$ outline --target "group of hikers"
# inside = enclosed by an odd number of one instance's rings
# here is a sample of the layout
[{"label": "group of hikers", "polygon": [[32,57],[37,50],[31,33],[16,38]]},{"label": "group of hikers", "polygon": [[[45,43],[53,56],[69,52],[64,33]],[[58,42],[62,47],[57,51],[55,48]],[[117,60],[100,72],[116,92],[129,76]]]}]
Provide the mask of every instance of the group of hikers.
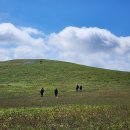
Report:
[{"label": "group of hikers", "polygon": [[77,83],[76,89],[77,93],[78,91],[82,91],[82,87],[83,89],[82,85],[78,85]]},{"label": "group of hikers", "polygon": [[[82,85],[78,85],[77,83],[76,88],[76,92],[81,91],[82,91],[82,87],[83,89]],[[45,91],[43,87],[40,91],[41,97],[43,97]],[[57,87],[54,91],[54,96],[57,97],[58,95],[58,91]]]},{"label": "group of hikers", "polygon": [[[54,91],[54,94],[56,98],[58,95],[58,90],[57,87]],[[45,91],[43,88],[40,90],[41,97],[43,97],[43,95]]]}]

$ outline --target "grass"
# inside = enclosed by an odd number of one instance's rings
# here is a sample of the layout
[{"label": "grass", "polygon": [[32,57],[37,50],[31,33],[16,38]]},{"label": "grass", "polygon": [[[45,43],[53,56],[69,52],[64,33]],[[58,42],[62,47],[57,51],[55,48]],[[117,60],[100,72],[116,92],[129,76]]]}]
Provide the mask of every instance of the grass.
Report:
[{"label": "grass", "polygon": [[[50,106],[70,104],[89,105],[100,105],[125,104],[129,104],[130,96],[130,73],[126,72],[115,71],[96,68],[83,66],[84,65],[79,65],[71,63],[55,61],[46,60],[42,60],[42,64],[40,64],[40,60],[16,60],[12,61],[2,62],[0,64],[0,107],[6,108],[15,107],[34,107]],[[75,87],[77,83],[83,85],[83,93],[75,93]],[[57,101],[55,100],[53,92],[56,87],[59,89],[59,97]],[[43,86],[45,90],[45,95],[43,99],[40,98],[39,91]]]},{"label": "grass", "polygon": [[129,84],[130,86],[130,80],[129,82],[130,77],[130,73],[126,72],[113,71],[109,70],[99,69],[91,67],[88,67],[80,65],[64,62],[51,61],[47,60],[43,60],[42,64],[39,63],[39,60],[15,60],[17,61],[12,61],[4,62],[0,63],[0,73],[1,71],[0,80],[0,84],[9,85],[30,85],[32,86],[45,85],[50,87],[56,85],[59,87],[61,86],[65,86],[67,87],[75,85],[77,83],[82,83],[90,88],[91,87],[95,87],[96,84],[96,88],[99,87],[123,87],[128,87]]},{"label": "grass", "polygon": [[130,117],[129,119],[130,113],[130,108],[125,106],[80,106],[78,105],[74,106],[70,105],[68,106],[62,106],[42,108],[24,108],[16,109],[18,108],[13,109],[9,109],[3,110],[0,111],[0,120],[3,122],[0,127],[4,129],[33,129],[58,130],[65,130],[63,129],[72,130],[87,130],[113,130],[111,129],[120,130],[126,130],[130,129]]},{"label": "grass", "polygon": [[[42,63],[40,65],[40,60],[12,60],[14,61],[1,62],[0,65],[0,127],[2,130],[11,129],[45,129],[49,130],[53,129],[60,130],[64,129],[91,130],[112,130],[116,129],[120,130],[125,129],[130,129],[130,72],[125,72],[109,70],[85,66],[71,63],[56,61],[46,60],[42,60]],[[83,84],[83,92],[76,92],[75,89],[76,84]],[[59,92],[58,98],[55,98],[53,92],[56,87],[58,88]],[[42,99],[39,92],[42,87],[45,89],[45,94]]]}]

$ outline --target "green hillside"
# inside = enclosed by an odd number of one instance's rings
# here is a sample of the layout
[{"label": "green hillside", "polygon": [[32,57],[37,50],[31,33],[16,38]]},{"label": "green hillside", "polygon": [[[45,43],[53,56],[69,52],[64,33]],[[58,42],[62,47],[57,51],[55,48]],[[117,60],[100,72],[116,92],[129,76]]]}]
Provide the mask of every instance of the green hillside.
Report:
[{"label": "green hillside", "polygon": [[[66,62],[46,60],[11,60],[13,61],[1,62],[0,65],[0,107],[7,107],[36,106],[34,107],[41,106],[51,106],[59,104],[59,105],[70,104],[83,104],[92,105],[99,104],[97,105],[104,104],[102,105],[111,104],[129,104],[130,96],[130,72],[124,72],[108,70],[85,66]],[[75,93],[75,88],[76,84],[83,84],[83,92],[79,93]],[[53,94],[53,90],[57,87],[59,90],[59,97],[56,102]],[[44,86],[45,92],[44,100],[40,98],[39,91]],[[42,61],[42,63],[39,62]]]},{"label": "green hillside", "polygon": [[[8,130],[6,129],[15,130],[37,130],[35,129],[44,130],[107,130],[129,130],[130,128],[130,72],[124,72],[108,70],[91,67],[70,63],[57,61],[45,60],[11,60],[13,61],[0,62],[0,130]],[[76,92],[75,88],[77,84],[83,84],[83,92]],[[58,87],[59,93],[58,98],[54,98],[54,89]],[[45,95],[41,98],[39,92],[42,87],[45,89]]]},{"label": "green hillside", "polygon": [[[0,79],[0,84],[7,85],[19,85],[17,84],[24,85],[29,85],[33,86],[42,85],[52,86],[57,85],[59,88],[59,86],[68,87],[75,85],[76,83],[83,84],[87,87],[90,88],[94,88],[109,87],[107,88],[114,87],[118,87],[129,88],[130,82],[130,73],[128,72],[122,72],[110,70],[101,69],[92,67],[89,67],[81,65],[70,63],[58,61],[44,60],[16,60],[12,61],[2,62],[0,64],[0,74],[1,72]],[[39,62],[42,61],[42,63]]]}]

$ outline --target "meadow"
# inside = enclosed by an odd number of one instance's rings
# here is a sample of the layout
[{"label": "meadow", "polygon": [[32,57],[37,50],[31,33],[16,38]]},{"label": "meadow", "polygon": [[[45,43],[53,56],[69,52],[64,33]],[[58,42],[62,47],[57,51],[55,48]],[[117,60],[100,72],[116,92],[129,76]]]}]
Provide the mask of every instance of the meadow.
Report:
[{"label": "meadow", "polygon": [[[0,127],[2,130],[11,129],[35,129],[60,130],[65,129],[69,130],[73,129],[80,130],[108,130],[116,130],[114,129],[120,130],[124,129],[129,130],[130,128],[130,73],[128,72],[114,71],[80,65],[66,62],[46,60],[13,60],[13,61],[0,62]],[[77,84],[83,84],[83,92],[76,92],[75,88]],[[39,91],[43,87],[45,90],[45,94],[41,99]],[[54,88],[58,88],[59,92],[58,98],[54,97]]]},{"label": "meadow", "polygon": [[2,124],[0,124],[0,127],[5,130],[6,129],[32,129],[34,130],[39,129],[56,130],[60,130],[64,129],[69,130],[75,129],[73,130],[113,130],[111,129],[118,130],[129,130],[130,128],[130,117],[129,119],[130,113],[130,108],[125,106],[81,106],[77,105],[73,106],[74,105],[70,105],[68,106],[61,106],[42,108],[22,108],[18,109],[18,108],[13,109],[9,109],[3,110],[1,108],[0,115]]}]

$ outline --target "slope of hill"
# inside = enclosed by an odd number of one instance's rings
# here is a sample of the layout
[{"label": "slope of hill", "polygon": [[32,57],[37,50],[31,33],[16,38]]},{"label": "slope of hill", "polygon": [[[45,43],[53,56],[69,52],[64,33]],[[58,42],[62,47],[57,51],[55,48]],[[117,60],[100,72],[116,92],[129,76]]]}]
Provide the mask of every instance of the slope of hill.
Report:
[{"label": "slope of hill", "polygon": [[[78,130],[78,129],[83,130],[89,129],[91,130],[98,129],[105,130],[126,129],[130,129],[130,77],[130,73],[126,72],[122,72],[102,69],[84,66],[65,62],[45,60],[12,60],[14,61],[1,62],[0,65],[0,129],[20,129],[33,130],[37,129],[58,130],[73,130],[71,129]],[[75,89],[76,84],[83,84],[83,92],[76,92]],[[40,97],[39,91],[43,86],[45,90],[45,95],[42,97]],[[59,92],[58,98],[55,98],[53,92],[56,87],[58,88]]]},{"label": "slope of hill", "polygon": [[[34,85],[44,85],[42,84],[51,85],[49,84],[56,85],[62,85],[62,84],[67,86],[72,85],[77,83],[81,83],[88,86],[88,87],[92,87],[91,86],[90,84],[99,85],[103,87],[109,86],[110,87],[129,87],[130,83],[130,73],[128,72],[124,72],[109,70],[102,69],[91,67],[65,62],[58,61],[44,60],[43,59],[41,64],[40,62],[41,60],[12,60],[14,61],[1,62],[0,65],[0,74],[1,72],[0,79],[0,84],[15,84]],[[87,85],[89,84],[90,86]]]},{"label": "slope of hill", "polygon": [[[109,70],[102,69],[75,64],[66,62],[46,60],[14,60],[10,61],[2,62],[0,64],[0,107],[7,107],[30,106],[47,106],[65,104],[121,104],[119,103],[125,104],[129,104],[130,96],[129,90],[130,90],[130,72],[124,72]],[[75,88],[76,84],[83,84],[83,92],[79,93],[75,93]],[[53,91],[56,86],[59,90],[59,98],[55,102]],[[39,91],[41,87],[45,87],[45,93],[44,100],[39,97]]]}]

